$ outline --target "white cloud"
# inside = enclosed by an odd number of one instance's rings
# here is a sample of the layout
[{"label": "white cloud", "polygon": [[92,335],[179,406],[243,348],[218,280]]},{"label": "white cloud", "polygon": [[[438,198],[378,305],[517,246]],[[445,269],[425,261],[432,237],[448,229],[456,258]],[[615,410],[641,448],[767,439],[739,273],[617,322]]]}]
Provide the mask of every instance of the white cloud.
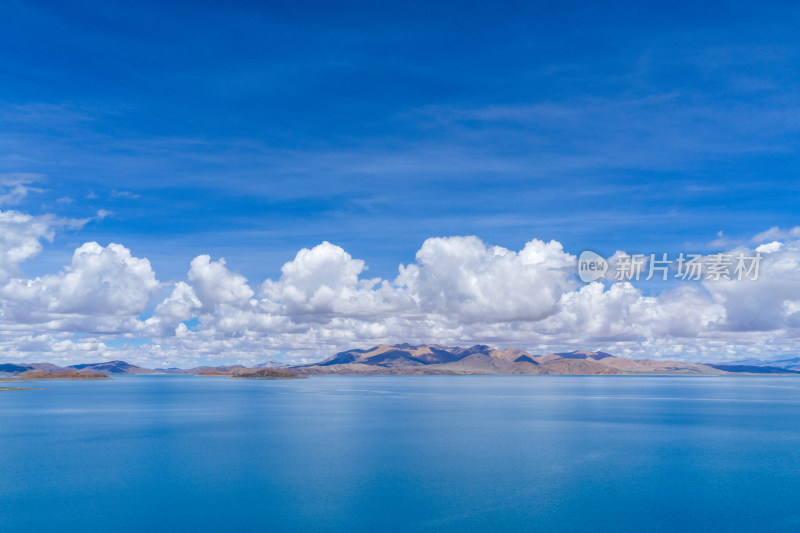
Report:
[{"label": "white cloud", "polygon": [[[147,258],[136,258],[121,244],[86,243],[75,250],[71,263],[58,273],[25,280],[19,269],[59,227],[83,223],[0,210],[0,348],[31,361],[33,352],[57,362],[126,357],[153,366],[187,366],[203,361],[256,363],[279,353],[301,360],[319,359],[341,349],[384,342],[464,344],[479,342],[532,349],[600,348],[627,356],[666,356],[688,359],[734,358],[738,354],[776,353],[793,349],[800,335],[800,240],[785,238],[756,246],[763,257],[758,281],[685,282],[676,288],[651,294],[631,283],[609,279],[585,285],[577,282],[575,256],[564,251],[560,242],[531,240],[519,251],[488,245],[476,237],[447,237],[426,239],[411,264],[401,265],[396,279],[369,278],[366,263],[328,241],[301,251],[281,268],[280,277],[261,282],[257,295],[247,278],[229,268],[224,259],[201,255],[192,260],[186,280],[173,283],[169,294],[159,302],[153,299],[160,285]],[[152,339],[143,346],[110,347],[109,340],[143,336]],[[611,259],[612,265],[624,255],[619,251]],[[140,318],[148,309],[154,312],[149,319]],[[755,252],[741,246],[731,252]]]},{"label": "white cloud", "polygon": [[438,314],[445,319],[466,323],[484,321],[498,322],[539,320],[553,313],[562,293],[576,284],[572,276],[576,262],[575,257],[564,252],[560,243],[531,240],[519,253],[500,247],[488,247],[476,237],[428,238],[416,255],[417,263],[402,267],[396,283],[405,288],[423,312]]},{"label": "white cloud", "polygon": [[192,260],[188,278],[192,282],[196,294],[204,310],[211,310],[220,305],[228,305],[242,308],[248,306],[254,294],[253,290],[248,286],[246,278],[227,269],[224,257],[213,263],[209,255],[201,255]]},{"label": "white cloud", "polygon": [[5,285],[0,293],[4,300],[4,319],[25,323],[42,323],[53,329],[85,329],[91,331],[117,331],[131,328],[136,321],[136,317],[146,309],[151,295],[159,285],[147,259],[133,257],[128,249],[121,245],[112,243],[104,247],[95,242],[88,242],[75,250],[71,264],[57,274],[43,276],[32,280],[14,279]]},{"label": "white cloud", "polygon": [[149,324],[158,326],[158,331],[154,334],[157,336],[167,336],[175,334],[177,327],[183,322],[189,320],[194,317],[202,306],[200,301],[195,294],[193,289],[187,284],[183,282],[178,282],[175,285],[171,294],[156,307],[156,316],[148,320]]},{"label": "white cloud", "polygon": [[773,242],[762,244],[756,247],[755,250],[756,252],[768,254],[769,253],[773,253],[779,251],[783,247],[783,243],[777,241],[773,241]]},{"label": "white cloud", "polygon": [[14,211],[0,211],[0,282],[19,272],[19,265],[26,260],[38,254],[42,250],[41,239],[53,241],[55,220],[48,215],[40,216],[33,216]]},{"label": "white cloud", "polygon": [[725,320],[724,308],[696,287],[687,286],[663,293],[657,297],[643,295],[642,291],[628,282],[615,283],[606,289],[600,282],[594,282],[574,292],[565,293],[560,303],[559,310],[547,323],[548,331],[561,336],[567,334],[577,338],[583,335],[595,341],[642,340],[657,337],[696,337]]},{"label": "white cloud", "polygon": [[735,246],[739,242],[725,235],[721,229],[716,235],[716,238],[708,243],[707,246],[713,249],[723,249],[729,247]]},{"label": "white cloud", "polygon": [[42,192],[42,189],[30,186],[41,180],[42,176],[37,174],[23,173],[12,173],[10,174],[0,174],[0,206],[7,205],[14,205],[18,204],[27,196],[29,192]]},{"label": "white cloud", "polygon": [[110,192],[110,196],[112,199],[127,198],[132,199],[136,199],[140,198],[140,195],[131,191],[121,190],[113,190]]},{"label": "white cloud", "polygon": [[[758,280],[729,280],[709,281],[704,284],[710,295],[725,306],[727,319],[722,327],[729,330],[745,332],[756,331],[775,331],[789,326],[785,303],[794,300],[800,300],[800,241],[789,241],[780,246],[757,247],[764,253],[759,265]],[[737,252],[746,252],[743,248]]]},{"label": "white cloud", "polygon": [[[184,331],[181,340],[184,346],[200,341],[237,342],[254,350],[253,339],[263,339],[263,344],[299,353],[328,352],[351,346],[382,342],[433,342],[454,343],[485,342],[526,347],[538,345],[603,346],[630,351],[632,346],[656,347],[661,353],[681,356],[676,347],[712,358],[729,354],[731,345],[749,349],[764,342],[761,332],[769,325],[782,338],[792,338],[780,329],[800,316],[790,302],[800,301],[791,272],[798,271],[794,262],[799,255],[776,246],[762,273],[773,281],[686,284],[650,297],[629,282],[594,283],[578,286],[574,276],[575,257],[563,251],[560,243],[532,240],[519,252],[488,246],[476,237],[429,238],[418,251],[414,264],[402,265],[396,280],[362,279],[367,266],[330,242],[302,251],[283,267],[280,279],[264,281],[257,299],[247,289],[247,280],[202,256],[193,262],[205,270],[216,264],[214,297],[199,298],[205,304],[198,312],[202,327],[198,332]],[[206,276],[191,275],[208,292]]]},{"label": "white cloud", "polygon": [[752,243],[759,243],[772,240],[792,239],[796,239],[800,238],[800,226],[799,226],[785,230],[783,230],[776,226],[775,226],[763,232],[756,234],[752,239]]},{"label": "white cloud", "polygon": [[410,297],[393,287],[389,282],[376,279],[359,279],[360,275],[366,270],[365,261],[354,259],[343,249],[326,241],[313,248],[300,250],[294,259],[283,266],[281,278],[277,281],[267,280],[261,286],[260,295],[266,300],[267,308],[279,310],[288,316],[297,317],[304,315],[328,315],[339,314],[347,316],[379,315],[411,308],[415,304]]}]

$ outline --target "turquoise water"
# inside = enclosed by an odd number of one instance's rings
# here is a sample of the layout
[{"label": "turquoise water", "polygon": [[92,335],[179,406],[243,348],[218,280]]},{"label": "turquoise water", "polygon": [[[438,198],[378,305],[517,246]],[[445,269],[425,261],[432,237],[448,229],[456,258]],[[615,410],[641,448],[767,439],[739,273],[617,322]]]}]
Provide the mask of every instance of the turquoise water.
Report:
[{"label": "turquoise water", "polygon": [[793,377],[682,378],[678,377],[465,376],[337,377],[284,381],[249,381],[207,377],[130,377],[101,382],[42,382],[43,390],[0,392],[0,531],[570,531],[635,532],[688,531],[800,531],[800,379]]}]

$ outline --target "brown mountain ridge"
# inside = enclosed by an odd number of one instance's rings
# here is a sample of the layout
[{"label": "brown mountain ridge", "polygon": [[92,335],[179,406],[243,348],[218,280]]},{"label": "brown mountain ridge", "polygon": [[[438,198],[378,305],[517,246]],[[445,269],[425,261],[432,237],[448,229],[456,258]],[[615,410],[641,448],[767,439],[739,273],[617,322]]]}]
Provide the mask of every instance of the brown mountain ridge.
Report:
[{"label": "brown mountain ridge", "polygon": [[671,361],[620,358],[604,352],[579,350],[568,352],[536,355],[514,348],[502,350],[485,345],[475,345],[468,348],[442,346],[437,344],[416,346],[408,344],[379,345],[369,349],[354,349],[338,353],[318,363],[295,366],[291,370],[301,374],[425,374],[566,375],[721,375],[736,373],[800,373],[769,367],[749,367],[745,365],[717,365]]}]

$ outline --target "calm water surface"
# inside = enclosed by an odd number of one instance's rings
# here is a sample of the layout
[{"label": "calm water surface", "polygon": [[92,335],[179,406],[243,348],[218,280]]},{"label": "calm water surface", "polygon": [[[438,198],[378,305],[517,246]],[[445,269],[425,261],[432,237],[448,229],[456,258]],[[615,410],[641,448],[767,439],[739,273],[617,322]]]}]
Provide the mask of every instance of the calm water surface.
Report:
[{"label": "calm water surface", "polygon": [[737,377],[732,378],[516,376],[323,377],[286,381],[250,381],[215,377],[124,377],[104,382],[41,382],[42,390],[0,392],[0,531],[594,531],[603,532],[720,531],[800,531],[800,379],[792,377]]}]

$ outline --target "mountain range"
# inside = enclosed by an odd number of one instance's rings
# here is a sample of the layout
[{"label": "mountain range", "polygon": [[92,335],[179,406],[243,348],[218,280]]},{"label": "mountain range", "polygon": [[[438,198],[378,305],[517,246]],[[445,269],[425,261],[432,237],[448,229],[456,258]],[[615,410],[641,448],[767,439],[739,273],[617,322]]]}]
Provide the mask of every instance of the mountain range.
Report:
[{"label": "mountain range", "polygon": [[432,345],[415,346],[408,344],[379,345],[369,349],[355,349],[341,352],[318,363],[295,366],[291,369],[301,374],[515,374],[541,375],[552,374],[597,375],[632,374],[723,375],[734,373],[800,373],[794,370],[765,366],[750,366],[742,364],[726,365],[676,362],[646,359],[630,359],[617,357],[603,352],[579,350],[568,352],[537,355],[515,348],[502,350],[483,345],[477,345],[467,348]]},{"label": "mountain range", "polygon": [[719,364],[621,358],[604,352],[583,350],[535,355],[519,349],[498,349],[485,345],[476,345],[466,348],[445,346],[436,344],[424,345],[397,344],[393,345],[380,345],[367,349],[354,349],[340,352],[318,363],[288,366],[278,361],[269,361],[250,368],[240,365],[194,367],[189,369],[171,368],[149,369],[122,361],[113,361],[62,367],[49,363],[0,363],[0,376],[13,377],[24,377],[26,373],[45,371],[56,374],[71,372],[100,373],[108,376],[121,375],[182,374],[199,375],[245,375],[266,368],[284,368],[301,375],[336,374],[483,374],[510,375],[514,374],[537,375],[613,375],[617,374],[638,375],[726,375],[738,373],[755,374],[800,374],[800,358],[769,361],[751,359]]},{"label": "mountain range", "polygon": [[726,365],[737,365],[778,368],[790,370],[800,371],[800,357],[796,357],[792,358],[775,360],[771,360],[747,359],[726,363]]}]

